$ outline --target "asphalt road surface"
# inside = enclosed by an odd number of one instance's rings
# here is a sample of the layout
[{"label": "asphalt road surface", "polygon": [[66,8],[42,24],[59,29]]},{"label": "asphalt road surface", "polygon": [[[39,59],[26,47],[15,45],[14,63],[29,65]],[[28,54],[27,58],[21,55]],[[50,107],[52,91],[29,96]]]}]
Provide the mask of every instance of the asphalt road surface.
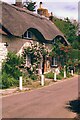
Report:
[{"label": "asphalt road surface", "polygon": [[65,107],[67,107],[67,103],[70,101],[77,99],[78,95],[78,77],[76,77],[69,80],[67,80],[62,82],[58,82],[53,85],[39,89],[29,92],[27,92],[15,95],[5,97],[4,96],[2,100],[3,104],[3,110],[2,108],[3,114],[3,118],[74,118],[75,114],[75,113],[70,110]]}]

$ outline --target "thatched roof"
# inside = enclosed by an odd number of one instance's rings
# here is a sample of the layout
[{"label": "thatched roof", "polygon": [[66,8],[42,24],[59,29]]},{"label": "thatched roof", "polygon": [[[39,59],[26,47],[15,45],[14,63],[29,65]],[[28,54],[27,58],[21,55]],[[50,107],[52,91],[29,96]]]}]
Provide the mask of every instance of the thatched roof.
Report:
[{"label": "thatched roof", "polygon": [[31,12],[22,8],[17,7],[12,5],[10,5],[6,3],[2,2],[2,4],[1,3],[0,5],[2,5],[2,22],[1,23],[3,27],[4,28],[11,34],[15,36],[22,36],[27,30],[32,28],[35,29],[40,32],[45,39],[46,40],[52,40],[57,36],[61,36],[66,40],[64,41],[68,44],[67,40],[64,37],[63,33],[56,27],[54,23],[51,22],[51,21],[44,17],[41,17],[41,16]]}]

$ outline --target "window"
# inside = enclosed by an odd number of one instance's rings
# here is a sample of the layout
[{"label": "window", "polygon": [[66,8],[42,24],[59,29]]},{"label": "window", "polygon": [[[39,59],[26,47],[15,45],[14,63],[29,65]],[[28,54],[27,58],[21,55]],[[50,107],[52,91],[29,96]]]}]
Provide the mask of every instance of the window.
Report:
[{"label": "window", "polygon": [[52,65],[56,66],[57,64],[57,60],[54,56],[52,59]]},{"label": "window", "polygon": [[33,35],[31,31],[26,31],[24,35],[24,38],[32,39]]}]

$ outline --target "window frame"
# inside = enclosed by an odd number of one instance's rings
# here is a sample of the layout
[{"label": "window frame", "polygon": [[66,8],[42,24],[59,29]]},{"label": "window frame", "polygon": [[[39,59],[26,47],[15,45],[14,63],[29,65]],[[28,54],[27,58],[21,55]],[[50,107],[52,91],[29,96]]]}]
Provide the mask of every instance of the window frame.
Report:
[{"label": "window frame", "polygon": [[[28,30],[28,31],[25,32],[23,36],[23,38],[30,39],[34,38],[33,37],[33,33],[32,32]],[[26,33],[26,37],[25,35]],[[30,34],[30,35],[29,36],[29,34]],[[30,36],[31,36],[31,37],[30,38]]]}]

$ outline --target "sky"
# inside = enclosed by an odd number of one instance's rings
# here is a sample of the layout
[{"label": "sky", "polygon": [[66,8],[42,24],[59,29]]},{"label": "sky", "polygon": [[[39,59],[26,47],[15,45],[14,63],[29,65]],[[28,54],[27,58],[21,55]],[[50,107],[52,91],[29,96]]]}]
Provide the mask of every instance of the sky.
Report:
[{"label": "sky", "polygon": [[[33,0],[31,1],[36,1],[37,5],[37,8],[39,6],[39,2],[43,2],[43,8],[46,8],[50,11],[48,12],[53,12],[53,15],[61,18],[65,18],[68,17],[70,19],[74,19],[78,20],[79,16],[78,18],[79,15],[78,12],[79,14],[78,9],[78,1],[80,0]],[[14,1],[16,0],[1,0],[3,1],[11,4],[16,2]],[[24,1],[26,0],[21,0]]]}]

